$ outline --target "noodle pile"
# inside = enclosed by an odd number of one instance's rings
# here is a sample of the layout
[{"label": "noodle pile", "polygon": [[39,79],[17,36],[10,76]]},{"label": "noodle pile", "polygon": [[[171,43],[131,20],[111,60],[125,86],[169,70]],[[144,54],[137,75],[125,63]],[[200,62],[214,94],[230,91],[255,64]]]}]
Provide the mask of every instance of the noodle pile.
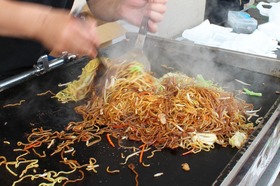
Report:
[{"label": "noodle pile", "polygon": [[[107,80],[101,96],[96,94],[94,79],[99,64],[99,60],[91,60],[84,69],[79,79],[67,84],[66,88],[53,96],[63,103],[85,99],[85,104],[76,107],[75,111],[83,116],[83,120],[78,122],[70,122],[65,129],[59,132],[36,127],[27,138],[27,142],[17,142],[19,149],[13,150],[22,153],[14,160],[0,155],[0,166],[5,166],[8,171],[17,178],[13,185],[21,182],[26,179],[41,180],[41,186],[48,185],[73,183],[84,179],[84,171],[92,171],[96,173],[99,166],[95,157],[88,158],[88,163],[80,163],[75,159],[75,144],[82,142],[88,147],[100,142],[102,134],[106,134],[109,143],[115,147],[110,138],[112,136],[118,139],[119,145],[124,148],[132,148],[123,146],[122,141],[127,139],[143,143],[139,148],[133,147],[134,152],[126,157],[123,166],[132,156],[139,155],[139,162],[144,166],[150,166],[143,162],[143,153],[154,148],[149,157],[153,157],[154,153],[164,148],[182,148],[188,150],[185,154],[211,150],[216,142],[224,147],[229,146],[240,148],[254,128],[253,124],[246,119],[246,110],[254,115],[253,106],[240,99],[236,98],[232,93],[225,91],[211,81],[207,81],[199,74],[195,79],[180,73],[168,73],[160,78],[156,78],[150,73],[145,72],[143,66],[136,62],[124,64],[113,70],[116,74]],[[65,169],[58,172],[51,170],[41,172],[38,159],[42,157],[60,155],[59,163],[65,165]],[[138,185],[138,174],[135,170],[134,164],[130,163],[127,167],[135,173],[135,180]],[[108,165],[106,171],[111,174],[120,172],[118,170],[110,170]],[[75,176],[74,172],[80,172],[80,177]],[[38,169],[39,173],[33,172]]]},{"label": "noodle pile", "polygon": [[159,148],[169,148],[174,149],[180,147],[184,149],[188,149],[195,153],[203,150],[208,151],[214,147],[214,142],[225,147],[229,145],[240,147],[245,141],[253,129],[253,123],[248,123],[245,116],[246,110],[252,110],[253,106],[240,99],[235,98],[233,94],[223,90],[212,82],[204,80],[201,75],[196,78],[192,78],[180,73],[169,73],[160,78],[155,77],[143,70],[143,66],[136,62],[120,65],[115,77],[111,77],[103,91],[103,95],[99,96],[95,94],[94,85],[89,94],[87,103],[75,108],[76,112],[83,116],[83,121],[74,123],[68,129],[78,128],[82,131],[86,131],[90,127],[94,125],[102,126],[100,130],[111,135],[120,140],[127,139],[136,141],[140,141],[145,144]]}]

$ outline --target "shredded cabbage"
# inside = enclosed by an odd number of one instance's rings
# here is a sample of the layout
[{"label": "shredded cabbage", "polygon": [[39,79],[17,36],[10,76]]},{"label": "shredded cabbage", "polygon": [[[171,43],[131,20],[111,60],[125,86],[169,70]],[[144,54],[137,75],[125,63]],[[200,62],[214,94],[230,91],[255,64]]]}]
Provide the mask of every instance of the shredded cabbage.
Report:
[{"label": "shredded cabbage", "polygon": [[247,137],[245,133],[237,131],[229,140],[229,144],[234,148],[235,147],[239,148],[244,144],[247,139]]},{"label": "shredded cabbage", "polygon": [[94,59],[90,61],[89,62],[82,70],[82,74],[80,75],[78,80],[75,80],[67,85],[67,87],[56,94],[54,97],[58,99],[60,102],[65,103],[69,102],[70,101],[78,101],[84,99],[89,92],[92,85],[93,80],[96,74],[97,67],[98,67],[100,63],[98,59]]},{"label": "shredded cabbage", "polygon": [[217,140],[217,136],[213,133],[194,133],[196,134],[192,137],[192,141],[195,142],[197,142],[211,146],[214,145],[214,144]]}]

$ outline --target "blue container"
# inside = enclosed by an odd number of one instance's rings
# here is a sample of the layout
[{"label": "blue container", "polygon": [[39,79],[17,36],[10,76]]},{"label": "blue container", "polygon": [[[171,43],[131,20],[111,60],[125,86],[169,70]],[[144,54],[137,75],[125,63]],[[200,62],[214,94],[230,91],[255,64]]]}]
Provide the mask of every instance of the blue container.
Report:
[{"label": "blue container", "polygon": [[257,27],[257,20],[256,20],[249,15],[248,13],[241,11],[229,11],[228,14],[228,25],[232,28],[234,32],[239,33],[249,34],[255,31]]}]

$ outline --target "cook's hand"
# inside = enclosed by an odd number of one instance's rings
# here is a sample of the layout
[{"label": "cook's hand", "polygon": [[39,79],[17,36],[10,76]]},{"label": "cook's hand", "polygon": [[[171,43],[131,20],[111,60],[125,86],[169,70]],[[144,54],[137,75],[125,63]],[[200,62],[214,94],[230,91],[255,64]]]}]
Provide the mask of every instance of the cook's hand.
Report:
[{"label": "cook's hand", "polygon": [[86,21],[82,21],[69,15],[69,12],[60,10],[51,10],[45,18],[44,22],[41,23],[41,28],[37,35],[37,37],[47,48],[56,52],[61,52],[66,51],[73,54],[83,55],[87,55],[93,58],[96,57],[97,52],[96,48],[99,46],[99,41],[96,32],[96,22],[92,19],[88,18]]},{"label": "cook's hand", "polygon": [[153,32],[157,32],[157,24],[163,19],[163,15],[166,10],[166,5],[168,0],[88,0],[87,2],[90,9],[93,14],[98,18],[107,21],[115,21],[120,19],[124,19],[132,24],[139,26],[141,23],[143,15],[147,15],[150,19],[148,23],[149,31]]},{"label": "cook's hand", "polygon": [[167,0],[122,0],[122,3],[120,4],[119,13],[120,17],[135,25],[140,25],[142,20],[143,15],[147,15],[150,18],[148,23],[149,29],[152,32],[156,32],[158,23],[163,20],[163,16],[166,10],[166,6]]}]

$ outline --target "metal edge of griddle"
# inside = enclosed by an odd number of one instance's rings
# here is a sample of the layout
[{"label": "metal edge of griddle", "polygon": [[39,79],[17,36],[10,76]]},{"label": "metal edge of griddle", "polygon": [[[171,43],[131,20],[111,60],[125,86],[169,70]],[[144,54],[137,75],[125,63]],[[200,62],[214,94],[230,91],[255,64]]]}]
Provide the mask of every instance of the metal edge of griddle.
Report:
[{"label": "metal edge of griddle", "polygon": [[255,185],[259,180],[268,167],[270,163],[275,156],[280,147],[280,96],[274,104],[270,109],[264,118],[268,118],[268,120],[264,123],[259,126],[250,137],[247,142],[237,153],[228,164],[225,168],[220,174],[216,180],[212,185],[219,185],[223,186],[234,185],[245,186]]},{"label": "metal edge of griddle", "polygon": [[[145,45],[149,46],[149,39],[157,41],[157,47],[164,47],[168,41],[168,44],[174,46],[174,50],[180,46],[180,50],[186,49],[186,53],[189,52],[194,52],[195,50],[201,54],[201,55],[205,54],[213,59],[217,63],[225,64],[228,65],[264,74],[280,78],[280,58],[273,58],[252,54],[214,47],[196,44],[191,41],[185,40],[179,41],[172,39],[164,38],[154,35],[147,34],[147,40]],[[135,40],[137,33],[131,32],[127,32],[125,37],[129,40]],[[168,48],[171,49],[171,47]]]},{"label": "metal edge of griddle", "polygon": [[[271,58],[258,55],[251,54],[235,51],[223,49],[212,47],[213,48],[207,47],[213,50],[219,50],[219,51],[216,56],[215,60],[216,62],[225,64],[256,72],[280,78],[280,59],[278,58]],[[226,54],[226,58],[225,57]]]}]

